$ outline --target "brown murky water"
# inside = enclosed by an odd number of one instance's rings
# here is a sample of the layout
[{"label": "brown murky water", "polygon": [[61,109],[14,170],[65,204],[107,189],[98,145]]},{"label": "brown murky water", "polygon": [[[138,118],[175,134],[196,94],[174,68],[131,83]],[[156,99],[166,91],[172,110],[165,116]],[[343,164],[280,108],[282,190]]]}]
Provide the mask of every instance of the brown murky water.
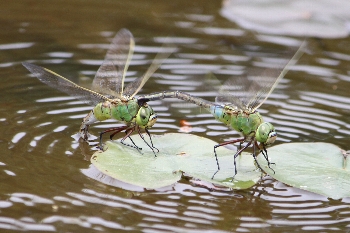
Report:
[{"label": "brown murky water", "polygon": [[[178,49],[141,90],[140,94],[179,89],[210,100],[214,100],[214,93],[203,88],[202,79],[208,71],[214,72],[221,81],[233,75],[238,75],[255,66],[259,59],[278,58],[291,48],[298,45],[303,39],[284,36],[266,36],[250,32],[223,18],[219,14],[221,3],[217,1],[96,1],[33,1],[9,1],[1,9],[0,51],[1,101],[0,166],[1,180],[0,203],[0,231],[15,230],[74,232],[114,232],[118,230],[141,232],[280,232],[303,231],[324,232],[349,230],[350,220],[350,199],[335,200],[287,186],[270,178],[266,178],[249,190],[227,192],[213,191],[193,185],[184,179],[177,185],[160,190],[128,190],[117,187],[103,177],[86,176],[86,171],[90,165],[88,158],[94,151],[88,146],[81,146],[70,137],[77,131],[84,116],[90,111],[90,107],[31,78],[21,62],[26,61],[42,65],[82,85],[88,85],[102,61],[110,40],[120,28],[127,28],[134,34],[136,41],[135,55],[128,72],[127,82],[139,76],[147,69],[164,37],[168,36]],[[308,52],[285,78],[261,109],[266,121],[273,122],[279,134],[278,143],[317,141],[333,143],[349,151],[350,118],[350,75],[350,37],[341,39],[309,39]],[[192,126],[192,133],[220,142],[239,135],[214,120],[212,116],[191,105],[169,100],[151,103],[160,118],[151,131],[155,134],[180,131],[180,121],[185,118]],[[103,129],[121,124],[111,121],[94,125],[91,130],[95,135]]]}]

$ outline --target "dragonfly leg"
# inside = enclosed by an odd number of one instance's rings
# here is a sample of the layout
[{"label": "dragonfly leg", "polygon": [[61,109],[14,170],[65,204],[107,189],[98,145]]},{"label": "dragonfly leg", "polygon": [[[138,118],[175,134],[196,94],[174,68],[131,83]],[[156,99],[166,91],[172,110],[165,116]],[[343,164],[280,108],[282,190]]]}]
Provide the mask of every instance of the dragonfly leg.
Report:
[{"label": "dragonfly leg", "polygon": [[275,171],[269,166],[272,164],[276,165],[274,164],[276,163],[271,163],[268,158],[268,154],[266,149],[264,145],[263,148],[263,150],[261,151],[264,156],[264,157],[266,160],[268,164],[268,166],[274,173],[275,175]]},{"label": "dragonfly leg", "polygon": [[240,150],[241,149],[244,142],[245,141],[241,141],[239,144],[238,150],[239,149]]},{"label": "dragonfly leg", "polygon": [[123,126],[121,127],[111,128],[104,131],[100,133],[100,137],[99,138],[100,142],[98,148],[102,150],[103,150],[102,142],[102,138],[103,134],[114,131],[113,134],[110,135],[110,139],[112,140],[113,136],[117,133],[122,131],[128,128],[128,126]]},{"label": "dragonfly leg", "polygon": [[244,147],[237,151],[235,155],[234,156],[234,163],[235,173],[232,177],[231,182],[232,182],[237,173],[236,160],[236,159],[238,156],[239,155],[247,148],[251,145],[252,141],[252,140],[248,142]]},{"label": "dragonfly leg", "polygon": [[154,147],[152,139],[149,131],[147,130],[149,129],[145,129],[145,130],[149,137],[151,142],[152,148],[156,149],[157,151],[157,153],[159,153],[159,149],[155,147]]},{"label": "dragonfly leg", "polygon": [[[272,164],[276,165],[274,164],[276,163],[271,163],[268,158],[268,156],[266,148],[263,144],[259,144],[261,145],[259,146],[256,141],[255,143],[256,147],[258,147],[259,148],[261,153],[262,153],[268,164],[268,166],[274,173],[275,175],[275,171],[269,166]],[[255,160],[258,165],[256,158],[255,159]],[[258,167],[262,170],[260,166]],[[262,145],[262,150],[261,148]]]},{"label": "dragonfly leg", "polygon": [[[122,138],[120,142],[124,145],[132,147],[136,149],[137,149],[137,151],[141,154],[142,154],[141,150],[143,149],[141,148],[140,148],[137,146],[136,145],[130,136],[132,132],[136,131],[135,130],[135,126],[133,126],[125,130],[126,135]],[[125,143],[124,142],[126,138],[129,138],[133,145],[132,145]]]},{"label": "dragonfly leg", "polygon": [[110,136],[110,140],[113,140],[113,137],[118,133],[124,130],[127,130],[128,126],[124,126],[122,127],[118,127],[108,131],[109,132],[114,131],[116,132],[113,132]]},{"label": "dragonfly leg", "polygon": [[252,154],[256,164],[259,170],[260,169],[262,171],[263,171],[259,164],[257,160],[256,149],[257,148],[259,148],[259,144],[258,146],[257,141],[255,141],[253,148],[253,154]]},{"label": "dragonfly leg", "polygon": [[[212,179],[214,179],[214,176],[219,172],[220,168],[220,167],[217,155],[216,148],[230,144],[238,142],[241,142],[245,140],[244,138],[242,139],[238,139],[230,141],[229,141],[215,145],[214,148],[214,153],[217,165],[217,171],[213,174]],[[246,148],[245,146],[244,150]],[[234,172],[237,173],[236,171]],[[241,151],[240,149],[239,151]],[[235,169],[236,170],[236,166]]]},{"label": "dragonfly leg", "polygon": [[156,149],[158,153],[159,151],[158,149],[154,147],[149,131],[146,129],[145,130],[149,137],[151,142],[151,145],[149,145],[149,144],[145,139],[141,133],[141,130],[139,126],[138,129],[138,133],[139,135],[147,145],[153,152],[155,156],[156,157],[157,157],[154,150],[155,149]]},{"label": "dragonfly leg", "polygon": [[[151,147],[150,147],[152,150],[155,156],[156,157],[157,157],[154,151],[155,148],[157,151],[157,153],[159,153],[159,149],[155,147],[154,148],[153,142],[149,131],[146,127],[145,130],[145,131],[149,137],[151,143]],[[147,142],[144,140],[148,146],[149,146]]]}]

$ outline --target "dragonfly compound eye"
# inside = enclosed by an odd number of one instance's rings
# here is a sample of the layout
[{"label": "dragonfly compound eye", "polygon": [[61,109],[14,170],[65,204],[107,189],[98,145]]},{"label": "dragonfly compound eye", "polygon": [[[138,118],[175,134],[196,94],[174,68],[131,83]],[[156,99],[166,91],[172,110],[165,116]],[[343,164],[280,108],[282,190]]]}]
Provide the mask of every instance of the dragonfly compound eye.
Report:
[{"label": "dragonfly compound eye", "polygon": [[274,127],[271,123],[265,122],[261,124],[260,124],[256,132],[256,137],[257,141],[267,145],[273,144],[277,137],[277,133],[275,131]]},{"label": "dragonfly compound eye", "polygon": [[141,106],[136,116],[136,123],[143,128],[147,127],[148,128],[153,126],[156,120],[156,117],[154,113],[152,108],[149,106]]}]

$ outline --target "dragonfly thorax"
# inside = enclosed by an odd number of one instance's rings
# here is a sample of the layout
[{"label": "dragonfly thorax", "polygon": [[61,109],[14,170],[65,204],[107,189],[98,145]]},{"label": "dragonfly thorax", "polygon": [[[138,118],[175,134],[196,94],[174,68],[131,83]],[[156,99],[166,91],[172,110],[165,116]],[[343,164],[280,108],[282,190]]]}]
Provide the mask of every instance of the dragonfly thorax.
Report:
[{"label": "dragonfly thorax", "polygon": [[116,103],[112,105],[111,110],[111,114],[112,118],[117,120],[126,122],[127,123],[133,121],[139,109],[139,106],[136,99],[130,99],[127,101],[116,101]]},{"label": "dragonfly thorax", "polygon": [[94,107],[93,112],[94,117],[99,121],[103,121],[111,118],[128,123],[134,120],[137,113],[138,113],[139,107],[139,106],[136,99],[130,99],[129,101],[125,102],[119,100],[107,101],[98,104]]},{"label": "dragonfly thorax", "polygon": [[231,128],[241,133],[245,137],[247,138],[254,137],[259,126],[264,122],[262,117],[259,112],[256,111],[251,113],[251,112],[241,110],[234,112],[231,116]]}]

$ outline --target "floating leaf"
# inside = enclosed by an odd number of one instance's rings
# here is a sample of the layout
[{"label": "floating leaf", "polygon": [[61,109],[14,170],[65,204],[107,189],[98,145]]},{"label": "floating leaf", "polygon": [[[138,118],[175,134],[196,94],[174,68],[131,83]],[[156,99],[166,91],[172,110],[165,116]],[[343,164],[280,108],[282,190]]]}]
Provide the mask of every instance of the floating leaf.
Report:
[{"label": "floating leaf", "polygon": [[262,156],[258,156],[258,162],[264,171],[274,178],[288,185],[316,193],[335,199],[339,199],[345,197],[350,197],[350,164],[344,151],[332,144],[326,143],[286,143],[269,148],[268,153],[270,161],[276,163],[276,165],[271,165],[275,172],[275,174],[267,166],[266,160]]},{"label": "floating leaf", "polygon": [[97,152],[92,156],[91,161],[97,169],[107,175],[124,182],[150,189],[154,189],[166,186],[171,185],[180,180],[183,172],[195,178],[215,184],[237,189],[245,189],[250,187],[260,180],[261,174],[256,168],[254,164],[254,160],[250,153],[243,153],[237,159],[237,167],[238,173],[232,182],[234,171],[233,155],[236,152],[223,147],[217,149],[221,169],[216,175],[214,179],[210,179],[217,169],[217,166],[213,151],[213,148],[217,143],[211,140],[193,135],[172,133],[153,137],[154,146],[155,144],[160,151],[155,158],[153,153],[144,143],[141,138],[137,135],[132,136],[133,141],[139,146],[144,145],[142,150],[143,154],[139,153],[136,149],[123,145],[115,141],[111,141],[106,143],[107,150],[103,152]]},{"label": "floating leaf", "polygon": [[[213,147],[217,143],[208,139],[188,134],[167,134],[160,136],[154,136],[153,141],[160,151],[156,158],[150,149],[145,146],[142,155],[136,150],[116,142],[107,142],[108,149],[104,152],[96,152],[91,159],[92,163],[102,172],[120,181],[150,189],[154,189],[171,185],[180,180],[183,172],[192,177],[210,183],[235,189],[244,189],[253,186],[261,177],[254,164],[254,160],[250,153],[242,153],[236,160],[238,173],[232,181],[232,177],[234,173],[233,156],[235,152],[223,147],[217,148],[217,152],[221,170],[216,175],[214,179],[210,179],[217,169],[216,162],[213,151]],[[337,199],[344,197],[350,197],[350,162],[347,162],[347,154],[335,145],[326,143],[287,143],[268,148],[269,161],[276,163],[271,165],[272,170],[267,167],[267,163],[263,156],[259,155],[257,159],[262,169],[275,179],[292,186]],[[132,137],[137,145],[145,145],[137,134]]]}]

